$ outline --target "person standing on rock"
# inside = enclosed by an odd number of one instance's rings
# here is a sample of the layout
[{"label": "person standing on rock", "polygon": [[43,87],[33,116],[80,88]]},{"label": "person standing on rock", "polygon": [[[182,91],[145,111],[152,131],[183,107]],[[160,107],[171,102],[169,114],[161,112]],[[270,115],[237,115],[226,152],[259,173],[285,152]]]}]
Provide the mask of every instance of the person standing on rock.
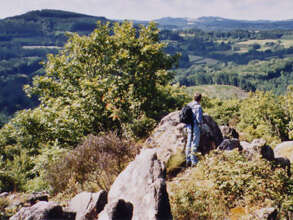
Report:
[{"label": "person standing on rock", "polygon": [[201,98],[202,97],[200,93],[195,93],[194,96],[194,100],[187,105],[191,107],[193,114],[193,124],[188,124],[186,125],[187,131],[188,137],[187,135],[186,154],[186,165],[189,166],[194,166],[197,164],[198,160],[195,154],[196,153],[199,146],[200,138],[200,129],[202,122],[202,108],[200,104]]}]

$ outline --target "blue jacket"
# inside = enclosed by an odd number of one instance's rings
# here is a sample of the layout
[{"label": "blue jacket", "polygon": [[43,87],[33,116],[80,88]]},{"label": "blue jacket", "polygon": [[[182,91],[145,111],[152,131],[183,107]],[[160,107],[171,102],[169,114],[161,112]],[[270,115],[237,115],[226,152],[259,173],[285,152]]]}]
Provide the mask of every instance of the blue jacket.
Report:
[{"label": "blue jacket", "polygon": [[198,102],[194,101],[192,103],[191,101],[188,105],[191,107],[194,114],[194,126],[200,127],[202,123],[203,118],[202,113],[203,115],[202,110],[202,108],[200,104]]}]

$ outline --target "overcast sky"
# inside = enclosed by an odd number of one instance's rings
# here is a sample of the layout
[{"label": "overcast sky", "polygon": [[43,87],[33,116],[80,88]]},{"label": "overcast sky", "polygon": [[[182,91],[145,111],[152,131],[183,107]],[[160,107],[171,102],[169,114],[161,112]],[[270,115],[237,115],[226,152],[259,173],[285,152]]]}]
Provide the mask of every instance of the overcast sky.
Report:
[{"label": "overcast sky", "polygon": [[97,16],[104,16],[110,19],[131,19],[150,20],[168,16],[173,17],[184,17],[197,18],[203,16],[218,16],[226,18],[255,20],[260,19],[280,20],[287,19],[293,19],[293,0],[0,0],[1,4],[0,9],[0,18],[8,17],[21,14],[32,10],[49,9],[58,9],[82,13]]}]

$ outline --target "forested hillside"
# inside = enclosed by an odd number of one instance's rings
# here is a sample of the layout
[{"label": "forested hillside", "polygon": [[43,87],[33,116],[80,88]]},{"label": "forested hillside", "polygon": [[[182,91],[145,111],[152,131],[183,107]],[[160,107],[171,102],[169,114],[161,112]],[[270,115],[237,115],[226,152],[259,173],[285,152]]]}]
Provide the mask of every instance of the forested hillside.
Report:
[{"label": "forested hillside", "polygon": [[[173,55],[177,53],[181,54],[178,67],[174,69],[176,73],[174,83],[178,82],[182,85],[191,86],[209,84],[222,84],[236,86],[247,91],[264,90],[272,90],[278,94],[282,94],[293,81],[292,71],[293,59],[293,29],[291,20],[274,22],[270,21],[241,21],[225,19],[214,17],[205,17],[194,20],[182,18],[165,18],[156,20],[160,29],[160,40],[166,44],[165,52]],[[44,74],[43,66],[40,62],[45,61],[48,53],[56,54],[63,46],[68,38],[67,33],[69,32],[87,36],[96,26],[98,20],[103,22],[110,21],[103,17],[97,17],[69,12],[52,10],[43,10],[41,11],[33,11],[22,15],[0,20],[0,126],[14,113],[18,110],[35,106],[38,102],[35,96],[31,99],[27,98],[23,91],[23,85],[31,83],[33,76]],[[146,21],[134,21],[135,24],[146,24]]]},{"label": "forested hillside", "polygon": [[176,81],[183,85],[189,86],[205,84],[226,84],[236,86],[249,91],[262,90],[272,90],[279,94],[283,93],[286,89],[288,85],[292,83],[292,79],[293,31],[284,31],[280,30],[268,31],[259,31],[237,30],[226,32],[213,31],[207,32],[195,29],[176,31],[164,30],[161,31],[161,39],[168,44],[167,52],[172,54],[178,52],[182,54],[178,69],[176,69]]}]

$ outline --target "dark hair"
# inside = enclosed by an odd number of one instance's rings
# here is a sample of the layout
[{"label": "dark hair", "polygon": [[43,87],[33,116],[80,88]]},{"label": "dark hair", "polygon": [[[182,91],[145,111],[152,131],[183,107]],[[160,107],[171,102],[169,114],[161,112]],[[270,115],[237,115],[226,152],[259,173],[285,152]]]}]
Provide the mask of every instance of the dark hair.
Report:
[{"label": "dark hair", "polygon": [[201,99],[202,95],[199,93],[195,93],[194,96],[194,101],[195,101],[199,102]]}]

